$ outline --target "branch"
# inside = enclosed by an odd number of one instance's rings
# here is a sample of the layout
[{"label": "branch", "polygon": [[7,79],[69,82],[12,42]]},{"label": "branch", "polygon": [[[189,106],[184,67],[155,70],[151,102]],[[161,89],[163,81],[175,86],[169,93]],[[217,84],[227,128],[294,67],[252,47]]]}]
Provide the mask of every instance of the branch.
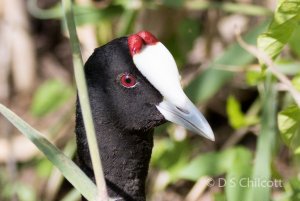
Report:
[{"label": "branch", "polygon": [[277,69],[273,61],[272,60],[266,53],[255,46],[247,44],[242,38],[239,31],[236,31],[236,37],[239,44],[242,47],[251,54],[258,58],[261,61],[266,65],[268,70],[284,85],[291,94],[299,108],[300,106],[300,94],[295,88],[292,84],[288,77],[287,77]]}]

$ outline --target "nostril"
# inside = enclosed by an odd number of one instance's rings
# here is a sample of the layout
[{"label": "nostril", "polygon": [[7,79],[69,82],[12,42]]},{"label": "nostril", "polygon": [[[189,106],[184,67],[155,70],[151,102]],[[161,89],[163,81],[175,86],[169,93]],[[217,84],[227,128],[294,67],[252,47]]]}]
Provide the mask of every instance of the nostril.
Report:
[{"label": "nostril", "polygon": [[180,107],[176,106],[176,108],[180,111],[185,114],[189,114],[189,111]]}]

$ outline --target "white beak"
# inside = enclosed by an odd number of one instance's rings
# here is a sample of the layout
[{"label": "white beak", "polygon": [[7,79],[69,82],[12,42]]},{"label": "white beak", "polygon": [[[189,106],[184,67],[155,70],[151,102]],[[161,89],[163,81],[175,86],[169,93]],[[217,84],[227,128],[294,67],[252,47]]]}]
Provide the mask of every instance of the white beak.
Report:
[{"label": "white beak", "polygon": [[180,78],[175,60],[166,47],[162,43],[158,42],[150,45],[145,45],[140,52],[133,55],[133,60],[137,68],[162,95],[165,99],[155,107],[157,108],[165,118],[165,119],[180,125],[211,140],[215,139],[212,129],[204,117],[184,93],[180,84]]},{"label": "white beak", "polygon": [[194,105],[191,101],[187,101],[184,106],[179,107],[166,100],[163,100],[158,106],[157,104],[157,108],[163,115],[167,120],[182,126],[189,130],[201,135],[204,137],[214,141],[215,139],[213,132],[210,126],[207,121],[202,114]]}]

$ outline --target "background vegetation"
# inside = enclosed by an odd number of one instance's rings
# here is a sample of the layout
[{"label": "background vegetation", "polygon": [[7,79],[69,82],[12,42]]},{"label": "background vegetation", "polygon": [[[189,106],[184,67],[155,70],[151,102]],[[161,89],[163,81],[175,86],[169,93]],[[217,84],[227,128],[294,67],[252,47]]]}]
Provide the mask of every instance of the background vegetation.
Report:
[{"label": "background vegetation", "polygon": [[[76,0],[74,5],[76,22],[84,60],[89,56],[95,47],[102,45],[115,38],[144,29],[151,31],[167,46],[174,56],[182,74],[182,83],[189,97],[198,104],[210,123],[216,135],[216,142],[211,142],[172,124],[162,126],[156,130],[154,147],[148,183],[148,192],[149,200],[222,201],[253,201],[300,201],[300,178],[299,171],[300,137],[299,132],[300,112],[299,108],[300,72],[299,64],[300,52],[300,2],[284,0],[278,2],[270,0],[201,1],[167,0],[153,1],[127,0]],[[13,110],[35,128],[40,131],[69,157],[74,157],[76,147],[74,141],[74,108],[76,92],[73,76],[72,55],[63,20],[64,15],[59,1],[53,0],[1,0],[0,5],[0,101]],[[79,194],[35,147],[5,120],[0,118],[0,200],[19,200],[23,201],[44,200],[80,200]],[[259,183],[239,185],[239,181],[246,178]],[[270,187],[261,186],[259,181],[274,181]],[[259,46],[260,50],[248,44]]]}]

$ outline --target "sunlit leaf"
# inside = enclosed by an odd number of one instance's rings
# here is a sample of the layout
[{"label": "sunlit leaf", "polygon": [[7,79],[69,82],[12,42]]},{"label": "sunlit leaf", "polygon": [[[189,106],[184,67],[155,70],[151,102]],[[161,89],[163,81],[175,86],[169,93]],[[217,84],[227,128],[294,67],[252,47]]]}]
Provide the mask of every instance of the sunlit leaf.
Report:
[{"label": "sunlit leaf", "polygon": [[289,40],[294,31],[297,26],[298,21],[300,18],[300,0],[281,0],[279,2],[272,21],[267,31],[259,36],[258,41],[258,47],[269,55],[273,60],[277,57],[282,50],[284,46]]},{"label": "sunlit leaf", "polygon": [[237,129],[248,126],[253,125],[259,122],[259,118],[257,116],[251,115],[246,115],[242,112],[241,108],[241,104],[238,101],[234,96],[229,96],[228,100],[227,101],[226,109],[230,125],[234,128]]},{"label": "sunlit leaf", "polygon": [[233,96],[230,96],[227,101],[226,109],[227,111],[229,122],[232,127],[236,129],[240,128],[246,125],[246,123],[245,116],[241,110],[241,106],[237,99]]},{"label": "sunlit leaf", "polygon": [[298,152],[300,147],[300,109],[297,105],[293,105],[285,109],[278,114],[278,125],[280,133],[284,142],[291,148],[296,152]]}]

